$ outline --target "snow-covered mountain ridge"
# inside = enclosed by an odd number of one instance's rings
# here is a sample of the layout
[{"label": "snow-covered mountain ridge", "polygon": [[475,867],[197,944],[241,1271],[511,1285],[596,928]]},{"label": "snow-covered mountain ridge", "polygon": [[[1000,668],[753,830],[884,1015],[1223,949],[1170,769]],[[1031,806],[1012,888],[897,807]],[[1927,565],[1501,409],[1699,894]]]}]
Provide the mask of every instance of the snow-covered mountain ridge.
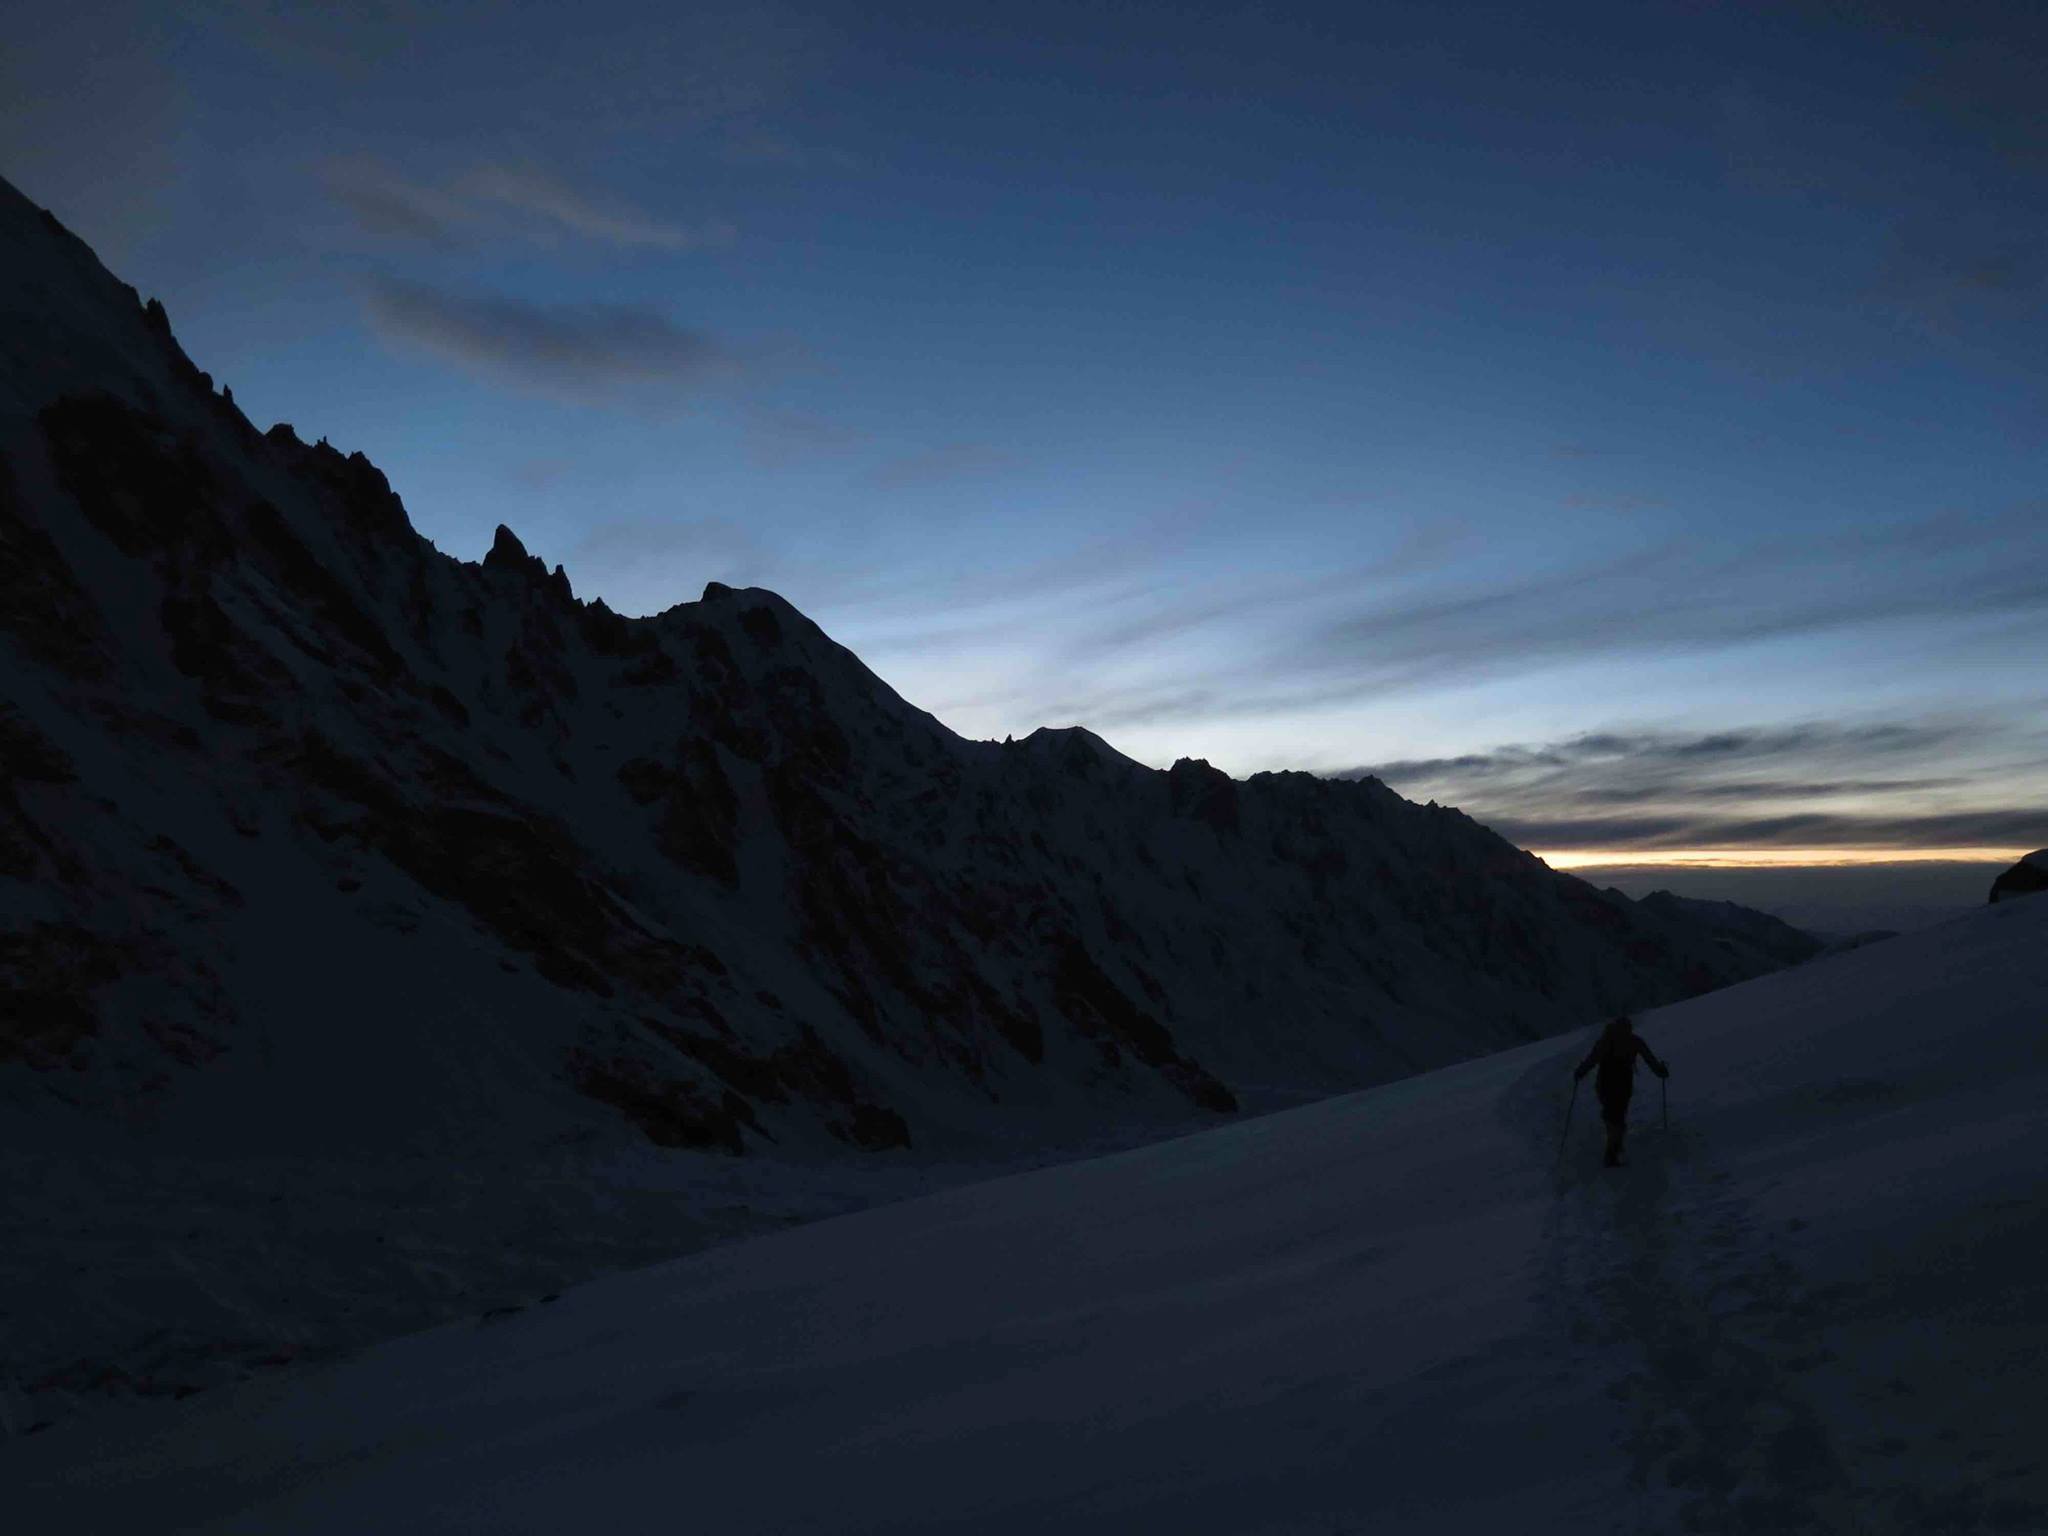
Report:
[{"label": "snow-covered mountain ridge", "polygon": [[1653,1080],[1638,1090],[1631,1167],[1607,1172],[1586,1097],[1560,1150],[1571,1069],[1586,1039],[1546,1042],[1139,1150],[949,1191],[593,1283],[544,1303],[387,1343],[346,1364],[0,1445],[0,1471],[21,1529],[317,1536],[391,1526],[506,1536],[604,1526],[622,1533],[670,1531],[679,1517],[727,1533],[1164,1531],[1235,1536],[1314,1532],[1790,1532],[1877,1536],[2048,1531],[2048,1470],[2037,1413],[2048,1313],[2041,1270],[2048,1087],[2048,901],[2020,901],[1644,1015],[1641,1031],[1671,1064],[1668,1130]]},{"label": "snow-covered mountain ridge", "polygon": [[260,436],[177,351],[160,307],[141,308],[72,240],[10,192],[5,532],[11,661],[6,873],[18,883],[9,980],[36,1007],[16,1022],[11,1053],[45,1066],[83,1051],[128,1108],[171,1091],[178,1073],[245,1044],[232,932],[256,910],[307,903],[306,962],[352,954],[358,928],[411,937],[421,963],[393,969],[390,1003],[434,1017],[450,943],[525,973],[581,1083],[667,1141],[739,1148],[797,1104],[857,1144],[903,1143],[929,1086],[984,1104],[1057,1078],[1087,1089],[1166,1091],[1227,1110],[1229,1076],[1250,1072],[1335,1084],[1383,1077],[1751,975],[1786,956],[1692,912],[1610,898],[1544,868],[1451,810],[1410,806],[1382,786],[1265,774],[1241,784],[1190,760],[1163,774],[1128,762],[1085,731],[1042,731],[1014,746],[963,741],[912,707],[774,594],[721,588],[645,622],[581,603],[504,529],[479,568],[436,555],[373,466],[277,427]]},{"label": "snow-covered mountain ridge", "polygon": [[[817,1161],[908,1147],[924,1158],[1230,1112],[1240,1101],[1370,1084],[1760,974],[1810,948],[1792,929],[1678,903],[1632,902],[1552,871],[1452,809],[1411,805],[1379,783],[1138,766],[1083,730],[1043,730],[1017,743],[966,742],[908,703],[779,596],[719,587],[648,620],[582,602],[505,530],[479,565],[436,552],[367,459],[250,423],[179,350],[161,305],[144,305],[53,219],[0,183],[0,747],[0,1136],[71,1167],[186,1168],[218,1200],[176,1251],[212,1310],[236,1242],[260,1243],[269,1263],[367,1264],[368,1246],[272,1231],[274,1203],[221,1171],[278,1160],[276,1187],[326,1213],[377,1158],[409,1159],[508,1188],[566,1149],[610,1153],[636,1143]],[[82,1348],[62,1319],[83,1293],[37,1262],[43,1223],[114,1217],[109,1184],[20,1174],[4,1212],[21,1235],[0,1275],[40,1296],[34,1343],[7,1354],[25,1383],[87,1381],[112,1342]],[[435,1253],[442,1309],[470,1295],[467,1243],[520,1253],[526,1241],[495,1230]],[[108,1330],[163,1328],[146,1301],[92,1302]],[[171,1366],[123,1369],[144,1390],[179,1391],[195,1378]],[[138,1276],[169,1261],[115,1247]],[[159,1186],[134,1182],[136,1209],[161,1206]],[[244,1353],[273,1353],[275,1316]],[[622,1256],[589,1236],[592,1268]]]}]

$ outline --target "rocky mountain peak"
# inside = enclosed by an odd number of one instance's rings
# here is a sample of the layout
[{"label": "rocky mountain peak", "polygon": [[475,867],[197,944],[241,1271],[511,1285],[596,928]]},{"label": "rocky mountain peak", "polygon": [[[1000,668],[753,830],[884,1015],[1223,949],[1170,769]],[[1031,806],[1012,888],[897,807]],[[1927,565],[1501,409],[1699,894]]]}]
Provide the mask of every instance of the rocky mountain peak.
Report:
[{"label": "rocky mountain peak", "polygon": [[1993,882],[1988,899],[1991,903],[2048,890],[2048,850],[2038,850],[2025,856],[1999,875]]},{"label": "rocky mountain peak", "polygon": [[509,527],[501,524],[496,527],[493,543],[482,562],[486,569],[522,569],[532,559],[525,547]]}]

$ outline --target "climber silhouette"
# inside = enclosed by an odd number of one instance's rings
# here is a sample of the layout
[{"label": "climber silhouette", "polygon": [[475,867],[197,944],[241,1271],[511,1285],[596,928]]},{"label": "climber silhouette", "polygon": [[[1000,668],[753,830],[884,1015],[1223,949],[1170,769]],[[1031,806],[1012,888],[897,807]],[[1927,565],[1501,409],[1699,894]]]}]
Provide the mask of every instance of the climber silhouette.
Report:
[{"label": "climber silhouette", "polygon": [[1669,1069],[1633,1031],[1632,1021],[1625,1015],[1611,1019],[1573,1075],[1576,1083],[1597,1066],[1596,1093],[1601,1105],[1606,1134],[1605,1166],[1620,1166],[1627,1125],[1627,1113],[1633,1089],[1635,1059],[1639,1054],[1660,1078],[1668,1077]]}]

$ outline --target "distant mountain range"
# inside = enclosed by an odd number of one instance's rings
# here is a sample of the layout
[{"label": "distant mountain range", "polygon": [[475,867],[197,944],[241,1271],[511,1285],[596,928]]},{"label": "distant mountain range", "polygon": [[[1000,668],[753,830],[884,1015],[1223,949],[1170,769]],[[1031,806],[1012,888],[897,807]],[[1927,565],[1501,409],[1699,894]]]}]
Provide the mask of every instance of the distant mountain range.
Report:
[{"label": "distant mountain range", "polygon": [[450,559],[421,537],[375,466],[281,425],[259,432],[177,346],[163,309],[119,282],[59,223],[0,182],[0,966],[0,1106],[15,1138],[51,1147],[114,1126],[143,1154],[436,1155],[510,1168],[550,1139],[826,1158],[906,1147],[932,1153],[1150,1117],[1222,1116],[1273,1088],[1300,1094],[1371,1084],[1751,977],[1814,953],[1815,940],[1746,908],[1606,892],[1553,870],[1451,808],[1413,805],[1381,784],[1268,773],[1237,781],[1197,760],[1154,771],[1077,728],[1001,743],[964,740],[901,698],[781,597],[711,584],[700,599],[639,620],[579,599],[503,528],[481,564]]}]

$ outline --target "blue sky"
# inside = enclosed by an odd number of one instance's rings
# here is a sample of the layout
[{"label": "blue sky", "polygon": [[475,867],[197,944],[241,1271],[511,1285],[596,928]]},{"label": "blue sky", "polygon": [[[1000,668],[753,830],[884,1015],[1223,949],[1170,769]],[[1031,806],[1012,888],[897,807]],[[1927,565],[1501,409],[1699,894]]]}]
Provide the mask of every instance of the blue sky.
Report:
[{"label": "blue sky", "polygon": [[717,580],[781,590],[913,699],[973,736],[1083,722],[1141,760],[1380,772],[1405,793],[1460,803],[1541,851],[2024,849],[2048,841],[2048,131],[2035,103],[2048,37],[2039,6],[1777,5],[1476,6],[379,4],[349,10],[242,3],[44,7],[19,22],[0,61],[0,168],[167,306],[185,346],[252,414],[370,454],[441,549],[478,559],[499,522],[617,608],[653,612]]}]

